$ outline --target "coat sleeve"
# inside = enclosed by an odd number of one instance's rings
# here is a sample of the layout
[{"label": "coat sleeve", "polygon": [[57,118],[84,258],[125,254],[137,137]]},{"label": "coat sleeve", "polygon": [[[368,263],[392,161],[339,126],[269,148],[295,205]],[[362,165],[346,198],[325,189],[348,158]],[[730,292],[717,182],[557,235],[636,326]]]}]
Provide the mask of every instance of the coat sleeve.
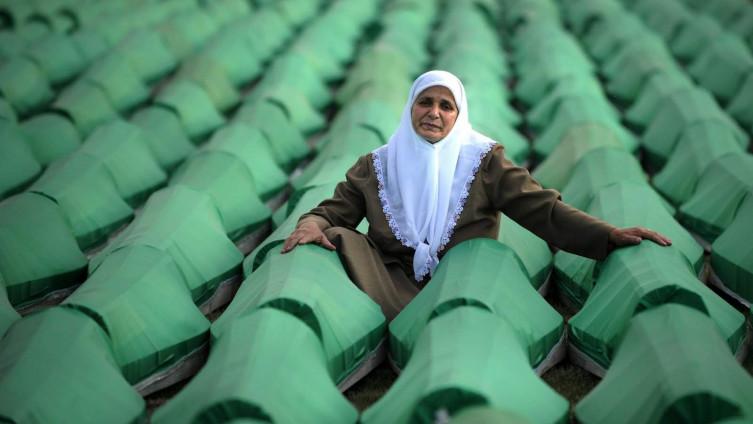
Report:
[{"label": "coat sleeve", "polygon": [[561,195],[555,190],[542,188],[540,184],[534,180],[526,169],[515,165],[504,157],[504,152],[502,146],[495,146],[485,167],[484,182],[488,197],[495,208],[552,245],[568,252],[598,260],[604,259],[609,251],[609,233],[616,228],[561,201]]},{"label": "coat sleeve", "polygon": [[357,162],[347,171],[345,180],[337,184],[333,196],[323,201],[309,212],[301,216],[298,222],[298,226],[305,222],[315,222],[323,232],[326,228],[335,227],[355,228],[366,215],[365,199],[362,188],[368,179],[370,173],[368,160],[369,154],[359,158]]}]

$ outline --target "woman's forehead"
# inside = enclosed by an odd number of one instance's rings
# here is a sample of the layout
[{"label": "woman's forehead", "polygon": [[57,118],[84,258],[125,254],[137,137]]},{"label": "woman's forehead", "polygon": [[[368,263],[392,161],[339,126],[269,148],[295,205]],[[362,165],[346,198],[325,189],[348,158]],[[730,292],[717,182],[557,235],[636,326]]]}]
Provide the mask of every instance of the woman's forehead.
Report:
[{"label": "woman's forehead", "polygon": [[449,88],[442,86],[434,86],[428,87],[422,91],[416,96],[416,100],[427,97],[443,99],[449,100],[455,103],[455,99],[453,94]]}]

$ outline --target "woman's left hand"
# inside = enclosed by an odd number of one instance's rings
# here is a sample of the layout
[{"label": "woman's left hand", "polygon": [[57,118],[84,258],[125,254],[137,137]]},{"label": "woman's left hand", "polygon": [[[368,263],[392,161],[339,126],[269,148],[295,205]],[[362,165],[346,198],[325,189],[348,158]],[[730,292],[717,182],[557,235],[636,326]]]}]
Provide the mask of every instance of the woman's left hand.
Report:
[{"label": "woman's left hand", "polygon": [[616,228],[609,233],[609,240],[615,247],[619,247],[639,244],[644,239],[650,240],[662,246],[668,246],[672,244],[670,239],[659,233],[642,227],[631,227],[629,228]]}]

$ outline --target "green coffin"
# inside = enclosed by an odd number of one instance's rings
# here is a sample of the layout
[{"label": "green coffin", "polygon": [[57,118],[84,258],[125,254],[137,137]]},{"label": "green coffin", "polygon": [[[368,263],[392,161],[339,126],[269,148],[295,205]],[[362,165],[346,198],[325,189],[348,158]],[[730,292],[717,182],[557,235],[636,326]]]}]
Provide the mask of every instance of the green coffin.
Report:
[{"label": "green coffin", "polygon": [[222,339],[232,323],[243,317],[265,308],[278,309],[295,316],[313,330],[323,345],[328,370],[334,381],[339,384],[370,357],[383,340],[386,328],[385,319],[379,306],[353,284],[346,273],[336,252],[329,251],[318,246],[303,245],[286,254],[275,252],[269,254],[267,260],[245,280],[229,307],[212,326],[213,340]]},{"label": "green coffin", "polygon": [[29,115],[44,106],[53,99],[53,93],[50,88],[49,82],[41,68],[30,59],[24,58],[19,56],[3,63],[0,67],[0,92],[18,114],[22,116]]},{"label": "green coffin", "polygon": [[21,318],[17,311],[12,306],[8,298],[2,275],[0,273],[0,340],[3,337],[7,329],[16,321]]},{"label": "green coffin", "polygon": [[753,232],[753,192],[749,192],[739,208],[735,218],[728,227],[712,244],[711,265],[716,274],[726,287],[730,289],[749,302],[753,303],[753,249],[751,249],[750,236]]},{"label": "green coffin", "polygon": [[166,183],[167,176],[160,167],[150,149],[144,133],[141,128],[131,123],[118,119],[99,127],[85,140],[77,154],[89,155],[96,158],[102,162],[110,173],[122,198],[132,206],[139,205],[155,190]]},{"label": "green coffin", "polygon": [[64,114],[73,121],[83,138],[92,133],[97,126],[108,122],[117,119],[118,113],[113,107],[105,93],[100,87],[84,81],[77,81],[63,90],[52,105],[52,110]]},{"label": "green coffin", "polygon": [[68,225],[59,208],[52,200],[34,193],[23,193],[0,202],[0,279],[4,284],[7,297],[11,304],[19,306],[33,302],[49,293],[81,283],[85,279],[87,262],[85,257],[79,249]]},{"label": "green coffin", "polygon": [[115,360],[129,383],[135,384],[144,378],[179,361],[206,342],[210,324],[194,304],[178,267],[167,253],[148,246],[130,246],[115,251],[108,255],[82,286],[66,299],[63,305],[83,312],[93,318],[109,336]]},{"label": "green coffin", "polygon": [[261,55],[256,47],[243,38],[242,34],[239,34],[235,31],[229,30],[225,30],[207,43],[201,50],[195,58],[188,58],[185,63],[190,64],[193,60],[202,61],[206,61],[217,64],[225,71],[228,77],[236,87],[246,84],[261,74],[262,70]]},{"label": "green coffin", "polygon": [[383,397],[364,412],[361,418],[362,423],[389,423],[434,422],[438,417],[453,416],[467,408],[486,405],[509,412],[535,423],[566,423],[568,411],[568,402],[536,376],[530,365],[529,358],[515,330],[507,321],[480,307],[465,305],[456,308],[430,321],[416,342],[411,359],[397,380]]},{"label": "green coffin", "polygon": [[212,295],[219,284],[223,281],[238,274],[240,270],[242,255],[227,237],[217,210],[210,196],[179,185],[169,187],[153,194],[146,203],[141,214],[101,252],[90,261],[90,272],[94,272],[108,255],[120,248],[128,246],[150,246],[170,254],[182,273],[195,303],[199,304]]},{"label": "green coffin", "polygon": [[50,82],[54,85],[60,84],[70,80],[74,77],[86,67],[88,63],[84,56],[80,53],[73,40],[67,36],[62,34],[51,34],[31,44],[26,51],[25,55],[35,62],[42,70]]},{"label": "green coffin", "polygon": [[725,104],[729,102],[739,91],[747,75],[753,72],[753,56],[749,47],[737,36],[727,33],[723,33],[706,43],[705,47],[693,62],[688,66],[687,71],[702,86],[707,89]]},{"label": "green coffin", "polygon": [[237,122],[226,126],[214,133],[208,143],[203,147],[201,151],[214,152],[223,152],[231,154],[243,162],[253,177],[257,193],[265,200],[282,190],[287,183],[287,176],[275,162],[272,150],[269,145],[269,141],[260,130],[241,122]]},{"label": "green coffin", "polygon": [[672,93],[692,88],[692,83],[688,77],[682,72],[675,70],[669,71],[660,71],[647,78],[641,88],[632,104],[624,113],[624,118],[627,124],[641,131],[645,130],[658,112],[664,98],[672,95]]},{"label": "green coffin", "polygon": [[113,358],[106,334],[95,322],[83,313],[68,308],[54,307],[26,317],[16,322],[6,333],[0,353],[0,419],[9,422],[106,423],[120,423],[124,424],[146,422],[146,406],[144,401],[122,376]]},{"label": "green coffin", "polygon": [[158,31],[144,28],[131,32],[119,45],[117,49],[118,53],[128,60],[130,67],[140,78],[144,82],[156,81],[166,75],[176,67],[177,63],[176,59],[165,43],[162,37]]},{"label": "green coffin", "polygon": [[747,127],[753,126],[753,71],[747,77],[735,96],[731,100],[725,111],[741,124]]},{"label": "green coffin", "polygon": [[55,201],[69,225],[72,233],[81,249],[86,249],[105,240],[107,236],[132,218],[133,210],[121,197],[111,173],[100,159],[86,154],[79,153],[55,162],[49,166],[43,175],[28,190],[40,194]]},{"label": "green coffin", "polygon": [[156,96],[155,104],[173,110],[180,119],[188,136],[195,140],[201,140],[225,123],[224,119],[219,113],[208,94],[199,84],[186,80],[178,80],[171,83]]},{"label": "green coffin", "polygon": [[46,166],[59,159],[75,151],[80,145],[82,141],[79,132],[73,123],[67,118],[59,114],[51,113],[44,113],[35,116],[21,124],[21,130],[34,155],[41,165]]},{"label": "green coffin", "polygon": [[631,320],[612,364],[604,380],[575,407],[575,416],[580,423],[602,423],[717,422],[734,417],[753,417],[753,381],[735,360],[714,322],[701,312],[680,304],[667,304],[638,314]]},{"label": "green coffin", "polygon": [[281,106],[292,123],[302,134],[307,135],[317,132],[325,128],[326,124],[324,116],[316,110],[302,92],[297,89],[282,84],[272,87],[263,87],[245,102],[252,104],[267,101],[275,103]]},{"label": "green coffin", "polygon": [[110,53],[100,59],[91,66],[80,79],[97,86],[105,93],[110,102],[117,111],[124,112],[131,110],[149,98],[150,92],[138,73],[132,68],[127,58],[119,53]]},{"label": "green coffin", "polygon": [[675,57],[684,62],[689,62],[695,59],[704,49],[709,40],[716,39],[724,31],[717,21],[713,18],[703,14],[699,14],[680,28],[669,44]]},{"label": "green coffin", "polygon": [[536,292],[518,258],[512,249],[493,240],[485,239],[476,239],[464,242],[450,250],[442,259],[431,280],[389,325],[390,339],[390,353],[393,364],[401,369],[405,368],[415,351],[416,342],[431,321],[461,306],[472,306],[500,317],[513,329],[525,353],[529,367],[535,367],[542,362],[560,339],[564,328],[562,317]]},{"label": "green coffin", "polygon": [[332,94],[330,89],[317,73],[314,66],[302,55],[288,53],[281,56],[271,64],[269,68],[266,72],[260,88],[264,91],[264,86],[275,87],[282,85],[302,94],[314,108],[320,110],[328,105],[332,100]]},{"label": "green coffin", "polygon": [[735,137],[734,132],[726,125],[718,121],[701,121],[686,127],[680,135],[675,150],[662,170],[653,176],[652,183],[660,193],[676,205],[682,204],[690,198],[696,189],[699,180],[705,169],[711,162],[728,153],[741,152],[741,148]]},{"label": "green coffin", "polygon": [[227,111],[237,105],[240,101],[240,94],[229,78],[226,71],[216,62],[209,60],[199,60],[188,61],[180,70],[175,79],[186,79],[198,84],[203,88],[218,111]]},{"label": "green coffin", "polygon": [[253,176],[243,162],[235,156],[229,153],[221,151],[206,151],[197,154],[188,159],[184,165],[176,171],[170,181],[170,185],[182,185],[207,194],[211,197],[219,212],[225,231],[231,239],[236,239],[260,227],[271,216],[271,211],[259,198]]},{"label": "green coffin", "polygon": [[130,122],[139,127],[143,131],[145,141],[160,166],[166,170],[171,170],[178,165],[194,151],[194,147],[187,135],[179,119],[173,111],[162,107],[152,106],[140,110],[131,117]]},{"label": "green coffin", "polygon": [[698,234],[706,240],[711,242],[718,236],[731,224],[746,193],[753,189],[753,155],[742,152],[733,152],[719,157],[711,162],[700,177],[695,192],[679,209],[679,220],[690,230]]},{"label": "green coffin", "polygon": [[512,249],[520,260],[526,272],[531,284],[535,289],[539,290],[546,280],[549,275],[551,269],[553,258],[548,243],[503,214],[501,214],[500,228],[497,239],[501,243]]},{"label": "green coffin", "polygon": [[202,369],[178,395],[156,411],[152,418],[153,423],[226,422],[236,419],[254,419],[260,422],[291,423],[311,423],[354,424],[358,418],[358,412],[337,390],[327,370],[325,355],[319,340],[309,326],[291,314],[272,308],[262,308],[228,323],[227,328],[212,346],[212,353]]},{"label": "green coffin", "polygon": [[609,368],[624,332],[635,314],[668,303],[680,304],[708,315],[717,327],[732,352],[737,352],[742,346],[745,333],[745,316],[736,310],[698,279],[684,257],[674,249],[667,248],[646,241],[639,246],[621,249],[611,254],[600,267],[595,286],[582,309],[569,320],[570,342],[604,368]]},{"label": "green coffin", "polygon": [[42,172],[42,167],[35,157],[25,138],[24,132],[14,123],[0,121],[0,199],[19,191],[32,182]]}]

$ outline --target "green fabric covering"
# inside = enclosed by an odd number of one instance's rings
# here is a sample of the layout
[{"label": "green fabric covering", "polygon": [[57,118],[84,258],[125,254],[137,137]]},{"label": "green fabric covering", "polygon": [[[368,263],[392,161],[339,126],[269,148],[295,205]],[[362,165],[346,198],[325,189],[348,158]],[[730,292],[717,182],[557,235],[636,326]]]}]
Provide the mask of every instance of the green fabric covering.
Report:
[{"label": "green fabric covering", "polygon": [[[541,101],[560,80],[571,77],[581,77],[589,75],[592,71],[592,66],[585,55],[565,33],[559,33],[559,42],[555,42],[556,47],[547,44],[547,50],[540,39],[533,38],[520,52],[525,52],[525,58],[518,59],[519,74],[521,78],[515,86],[515,94],[524,104],[531,106]],[[543,34],[548,37],[555,37],[555,34]]]},{"label": "green fabric covering", "polygon": [[663,99],[654,117],[644,133],[641,142],[648,159],[651,163],[662,166],[672,154],[680,134],[689,124],[704,120],[717,120],[729,126],[731,130],[735,132],[735,137],[744,147],[748,141],[747,136],[719,107],[713,98],[705,90],[695,88],[671,93]]},{"label": "green fabric covering", "polygon": [[672,64],[672,57],[668,50],[666,45],[662,39],[656,34],[643,28],[643,32],[635,34],[624,42],[603,61],[600,68],[600,72],[608,81],[621,78],[622,68],[629,72],[630,76],[637,72],[640,74],[645,65],[653,63],[660,66]]},{"label": "green fabric covering", "polygon": [[42,166],[46,166],[59,159],[75,151],[82,143],[81,137],[75,125],[67,118],[59,114],[51,113],[46,113],[37,115],[22,123],[21,130],[36,159]]},{"label": "green fabric covering", "polygon": [[227,237],[217,210],[210,196],[177,184],[157,192],[150,197],[139,216],[101,252],[90,261],[90,272],[95,271],[108,255],[120,248],[137,245],[150,246],[169,253],[178,266],[184,277],[195,303],[199,304],[212,294],[218,285],[226,279],[239,273],[242,256],[235,246]]},{"label": "green fabric covering", "polygon": [[373,129],[378,133],[383,144],[387,142],[399,123],[402,110],[397,108],[392,108],[390,104],[382,100],[376,99],[365,99],[363,100],[355,100],[347,104],[337,113],[330,126],[330,132],[334,132],[343,127],[348,127],[361,124]]},{"label": "green fabric covering", "polygon": [[226,24],[241,16],[249,15],[253,9],[250,3],[244,0],[220,0],[202,5],[206,13],[212,17],[218,25]]},{"label": "green fabric covering", "polygon": [[602,20],[593,23],[587,34],[582,37],[581,41],[588,50],[592,58],[597,62],[602,64],[606,62],[614,55],[619,52],[628,41],[638,36],[646,31],[645,25],[638,17],[632,14],[622,13],[607,16]]},{"label": "green fabric covering", "polygon": [[666,51],[662,50],[661,54],[651,53],[651,50],[634,49],[628,54],[619,56],[614,62],[608,63],[605,67],[615,62],[614,69],[619,69],[610,77],[609,82],[606,86],[607,92],[612,96],[624,102],[631,103],[635,101],[646,81],[653,75],[657,73],[674,72],[680,72],[676,64]]},{"label": "green fabric covering", "polygon": [[187,62],[181,69],[176,78],[181,79],[188,79],[198,84],[204,89],[214,105],[220,111],[226,111],[237,105],[240,101],[240,95],[227,75],[227,73],[220,65],[213,61],[209,60],[196,60]]},{"label": "green fabric covering", "polygon": [[634,314],[667,303],[677,303],[697,310],[707,315],[717,324],[718,330],[734,353],[742,347],[745,330],[745,317],[722,299],[698,279],[684,257],[675,250],[647,242],[637,247],[621,249],[612,253],[600,268],[595,287],[582,309],[569,320],[570,342],[604,368],[608,368],[621,341],[621,337]]},{"label": "green fabric covering", "polygon": [[234,120],[248,124],[260,130],[270,142],[275,162],[284,169],[292,169],[295,164],[309,154],[310,149],[303,136],[286,115],[281,105],[267,101],[241,107],[235,115]]},{"label": "green fabric covering", "polygon": [[231,305],[212,326],[213,340],[222,339],[231,324],[242,317],[264,308],[278,309],[295,316],[313,330],[323,345],[328,369],[333,380],[339,383],[355,371],[377,347],[384,337],[386,326],[385,319],[379,306],[350,281],[336,252],[311,245],[303,245],[286,254],[275,252],[269,254],[267,260],[243,282]]},{"label": "green fabric covering", "polygon": [[530,424],[530,421],[526,420],[515,414],[500,410],[484,406],[477,407],[470,407],[464,409],[450,420],[450,424],[475,424],[486,423],[509,424]]},{"label": "green fabric covering", "polygon": [[370,83],[381,80],[386,87],[394,84],[394,89],[399,91],[404,103],[406,91],[410,88],[409,84],[405,91],[400,92],[399,87],[404,86],[405,80],[409,80],[408,59],[395,47],[383,44],[374,44],[364,51],[349,72],[345,81],[340,87],[336,95],[337,104],[343,105],[351,101],[357,93]]},{"label": "green fabric covering", "polygon": [[32,60],[21,57],[16,57],[0,65],[0,92],[18,114],[24,116],[31,114],[53,99],[53,93],[50,88],[49,83],[44,73]]},{"label": "green fabric covering", "polygon": [[321,165],[329,158],[341,156],[351,156],[355,158],[362,155],[368,154],[375,149],[381,147],[384,143],[381,138],[381,134],[366,124],[367,125],[355,125],[348,127],[333,127],[331,130],[321,142],[322,147],[318,157],[322,157]]},{"label": "green fabric covering", "polygon": [[48,198],[32,193],[23,193],[0,202],[0,279],[7,291],[7,297],[11,304],[18,306],[30,303],[51,292],[81,283],[86,275],[86,258],[79,249],[58,206]]},{"label": "green fabric covering", "polygon": [[476,307],[501,317],[513,328],[526,354],[530,366],[535,367],[544,359],[559,340],[564,329],[562,317],[535,291],[519,259],[512,249],[493,240],[485,239],[477,239],[464,242],[450,250],[442,259],[431,280],[390,324],[390,353],[393,363],[402,370],[409,362],[416,342],[430,321],[454,309],[466,305]]},{"label": "green fabric covering", "polygon": [[140,77],[132,68],[127,58],[117,53],[112,53],[101,58],[88,69],[81,79],[101,88],[115,109],[120,112],[131,110],[148,99],[150,94],[149,90]]},{"label": "green fabric covering", "polygon": [[552,254],[546,241],[542,240],[534,234],[503,214],[501,214],[500,228],[497,239],[501,243],[509,247],[514,251],[521,262],[533,287],[538,290],[545,282],[550,272],[553,258]]},{"label": "green fabric covering", "polygon": [[505,149],[505,157],[514,163],[519,165],[523,165],[529,157],[530,151],[530,146],[527,140],[511,126],[500,120],[495,121],[490,118],[484,122],[474,118],[473,128],[503,145]]},{"label": "green fabric covering", "polygon": [[84,57],[87,63],[91,63],[106,53],[111,46],[107,39],[96,31],[89,28],[78,28],[70,37]]},{"label": "green fabric covering", "polygon": [[88,64],[84,56],[80,53],[72,39],[62,34],[50,34],[32,44],[26,51],[26,55],[38,65],[52,84],[58,84],[66,82],[74,77],[85,68]]},{"label": "green fabric covering", "polygon": [[576,165],[583,156],[589,152],[598,148],[607,147],[621,149],[622,145],[617,138],[612,130],[600,124],[584,124],[571,127],[564,135],[562,140],[546,159],[536,167],[532,175],[543,187],[561,190],[566,186],[571,177]]},{"label": "green fabric covering", "polygon": [[345,54],[351,57],[354,49],[352,44],[341,38],[335,39],[336,35],[322,35],[323,30],[308,31],[314,27],[313,24],[305,29],[288,50],[284,53],[286,56],[293,55],[302,57],[309,63],[313,70],[322,81],[331,82],[341,80],[344,75],[344,70],[342,65],[338,61],[331,57],[327,57],[327,55],[332,55],[330,48],[334,49],[347,50]]},{"label": "green fabric covering", "polygon": [[20,55],[22,54],[28,43],[17,33],[13,31],[3,30],[5,31],[0,31],[0,58],[4,61]]},{"label": "green fabric covering", "polygon": [[576,420],[583,423],[692,422],[718,422],[722,419],[741,415],[753,417],[753,381],[734,359],[713,321],[701,312],[682,305],[668,304],[640,313],[632,319],[605,379],[575,407]]},{"label": "green fabric covering", "polygon": [[751,247],[750,238],[753,228],[753,192],[749,192],[740,206],[734,219],[723,233],[712,243],[711,264],[714,271],[724,285],[748,301],[753,303],[753,251]]},{"label": "green fabric covering", "polygon": [[573,76],[565,78],[557,82],[553,89],[530,110],[527,116],[527,122],[534,130],[539,131],[547,126],[547,125],[556,115],[558,108],[565,99],[576,97],[580,97],[589,102],[611,111],[614,118],[619,119],[619,114],[614,108],[606,99],[599,83],[594,77],[589,75],[585,76]]},{"label": "green fabric covering", "polygon": [[82,311],[93,318],[109,336],[115,359],[129,383],[134,384],[153,373],[170,366],[201,346],[205,342],[210,323],[194,305],[179,269],[167,253],[148,246],[130,246],[112,252],[80,288],[64,301],[63,305]]},{"label": "green fabric covering", "polygon": [[562,141],[566,132],[576,125],[591,124],[598,124],[609,128],[623,145],[627,151],[632,152],[636,150],[638,146],[637,140],[619,124],[611,109],[597,101],[595,102],[586,97],[569,97],[562,100],[556,114],[544,131],[535,138],[533,146],[534,154],[541,158],[546,158]]},{"label": "green fabric covering", "polygon": [[158,28],[162,36],[163,41],[176,59],[180,61],[199,48],[204,43],[219,29],[218,24],[206,13],[199,8],[191,8],[182,12],[172,16],[168,21],[162,23]]},{"label": "green fabric covering", "polygon": [[694,14],[680,2],[663,2],[659,3],[643,1],[640,1],[633,5],[633,11],[640,15],[649,29],[661,36],[665,41],[669,41],[678,31],[682,27],[693,18]]},{"label": "green fabric covering", "polygon": [[682,204],[692,196],[703,172],[712,161],[726,154],[734,152],[741,152],[740,144],[735,140],[734,132],[726,125],[718,121],[700,121],[685,128],[680,135],[675,149],[663,169],[653,176],[652,182],[659,192],[676,205]]},{"label": "green fabric covering", "polygon": [[21,318],[11,304],[8,298],[3,279],[0,273],[0,338],[1,340],[9,327],[16,321]]},{"label": "green fabric covering", "polygon": [[701,176],[694,193],[679,209],[679,219],[688,229],[698,234],[706,240],[711,242],[725,230],[732,222],[743,199],[748,191],[753,190],[753,155],[741,152],[725,154],[710,162]]},{"label": "green fabric covering", "polygon": [[112,175],[100,159],[83,153],[79,153],[52,163],[45,172],[29,189],[52,199],[59,205],[72,233],[81,249],[86,249],[105,240],[107,236],[132,218],[133,212],[130,206],[121,198]]},{"label": "green fabric covering", "polygon": [[0,97],[0,119],[8,122],[15,123],[17,122],[17,118],[16,114],[11,105],[5,98]]},{"label": "green fabric covering", "polygon": [[517,333],[507,321],[482,308],[467,305],[458,307],[430,321],[416,342],[412,358],[397,380],[383,397],[361,414],[363,424],[381,423],[434,422],[438,414],[452,415],[466,408],[485,405],[510,412],[533,422],[563,423],[567,420],[568,402],[536,376],[530,366],[529,359]]},{"label": "green fabric covering", "polygon": [[205,61],[218,64],[226,73],[228,77],[236,87],[246,84],[261,74],[262,70],[262,60],[257,48],[252,44],[245,40],[241,31],[226,30],[214,37],[201,51],[196,57],[187,59],[185,63],[188,64],[195,60],[200,62]]},{"label": "green fabric covering", "polygon": [[346,154],[346,155],[332,157],[324,155],[320,155],[313,161],[309,165],[297,178],[293,180],[291,185],[296,192],[301,192],[310,188],[324,185],[333,186],[339,182],[345,180],[345,176],[348,170],[355,164],[358,159],[357,155]]},{"label": "green fabric covering", "polygon": [[139,76],[141,81],[147,82],[157,80],[164,76],[176,67],[177,61],[163,40],[159,32],[155,30],[145,29],[141,29],[133,32],[120,43],[117,48],[117,52],[128,61],[131,69]]},{"label": "green fabric covering", "polygon": [[0,199],[14,193],[19,191],[34,180],[40,173],[42,169],[40,164],[35,158],[32,151],[28,145],[24,134],[15,123],[0,121]]},{"label": "green fabric covering", "polygon": [[166,175],[157,162],[150,150],[144,134],[138,126],[118,119],[97,128],[79,148],[78,154],[90,155],[101,160],[110,173],[120,194],[126,202],[133,206],[140,204],[155,190],[166,183]]},{"label": "green fabric covering", "polygon": [[325,119],[311,104],[301,91],[284,85],[278,85],[278,86],[262,88],[261,90],[255,90],[255,94],[245,102],[253,104],[267,101],[279,104],[283,109],[293,125],[303,134],[306,135],[322,130],[326,125]]},{"label": "green fabric covering", "polygon": [[687,22],[686,24],[680,27],[678,31],[669,44],[671,48],[673,55],[681,61],[688,62],[696,58],[703,50],[709,40],[714,40],[724,31],[716,20],[706,15],[700,14]]},{"label": "green fabric covering", "polygon": [[325,355],[317,335],[303,322],[292,315],[274,308],[262,308],[231,322],[212,348],[212,353],[204,367],[178,395],[156,411],[152,419],[153,423],[224,422],[237,418],[250,418],[265,422],[290,423],[320,423],[347,424],[356,422],[359,413],[337,390],[327,371]]},{"label": "green fabric covering", "polygon": [[184,166],[178,169],[170,181],[170,185],[183,185],[210,195],[219,212],[225,231],[231,239],[236,239],[260,227],[271,215],[271,211],[260,199],[255,186],[253,176],[242,160],[230,153],[222,151],[207,151],[198,153],[187,160]]},{"label": "green fabric covering", "polygon": [[310,210],[317,205],[323,200],[332,196],[333,192],[333,186],[321,186],[307,190],[294,202],[289,201],[289,208],[292,208],[287,215],[287,219],[243,260],[243,272],[245,277],[247,277],[262,264],[273,249],[281,249],[284,241],[294,229],[300,216]]},{"label": "green fabric covering", "polygon": [[632,105],[624,112],[624,118],[626,122],[641,131],[645,129],[651,122],[658,112],[664,98],[672,95],[672,93],[692,88],[692,83],[684,73],[675,71],[660,71],[647,78],[641,89]]},{"label": "green fabric covering", "polygon": [[144,400],[124,379],[113,358],[105,332],[92,320],[81,312],[66,308],[54,307],[26,317],[14,324],[6,334],[0,356],[0,419],[12,422],[99,423],[105,422],[126,424],[146,421],[146,406]]},{"label": "green fabric covering", "polygon": [[248,16],[235,21],[232,25],[243,28],[245,37],[256,47],[260,53],[260,58],[265,61],[272,57],[293,34],[293,29],[283,16],[271,7],[267,7]]},{"label": "green fabric covering", "polygon": [[131,122],[140,128],[145,138],[143,138],[161,167],[166,170],[173,169],[192,153],[195,149],[188,137],[179,119],[171,110],[160,107],[147,107],[136,112],[131,118]]},{"label": "green fabric covering", "polygon": [[207,92],[196,83],[186,80],[178,80],[171,83],[158,94],[154,104],[166,107],[174,111],[182,122],[188,136],[195,140],[201,140],[225,123],[224,118],[219,114]]},{"label": "green fabric covering", "polygon": [[253,177],[257,192],[261,198],[266,199],[280,191],[287,183],[287,177],[274,161],[273,153],[268,140],[261,131],[240,121],[226,126],[214,133],[210,140],[201,150],[204,151],[229,153],[241,160]]},{"label": "green fabric covering", "polygon": [[587,30],[597,22],[605,19],[612,15],[625,13],[620,3],[615,1],[588,0],[574,3],[564,10],[566,13],[566,19],[575,33],[581,36],[589,31]]},{"label": "green fabric covering", "polygon": [[[600,189],[618,182],[631,182],[647,185],[647,179],[637,160],[629,153],[622,149],[611,147],[599,147],[591,150],[581,156],[568,182],[562,190],[562,197],[565,202],[581,210],[585,210]],[[674,212],[672,207],[667,204],[667,209]],[[654,195],[659,198],[658,194]]]},{"label": "green fabric covering", "polygon": [[[255,90],[260,89],[265,92],[264,87],[278,87],[281,85],[293,90],[302,94],[315,109],[321,109],[327,106],[332,100],[332,95],[330,89],[317,74],[315,68],[304,56],[296,54],[286,54],[276,59],[265,73],[265,76],[261,83]],[[279,99],[282,101],[286,99]]]},{"label": "green fabric covering", "polygon": [[745,79],[745,81],[735,96],[731,99],[729,104],[726,109],[726,112],[741,124],[747,126],[753,126],[753,71]]},{"label": "green fabric covering", "polygon": [[53,111],[59,112],[71,118],[78,129],[83,138],[87,137],[97,126],[113,120],[118,117],[117,112],[113,107],[103,90],[99,87],[88,82],[79,81],[69,86],[60,94],[52,106]]},{"label": "green fabric covering", "polygon": [[728,103],[739,91],[747,75],[753,72],[753,55],[747,45],[737,37],[731,34],[724,33],[706,45],[704,49],[687,69],[689,74],[724,103]]},{"label": "green fabric covering", "polygon": [[281,0],[273,3],[274,7],[286,21],[290,22],[294,27],[298,27],[305,23],[315,16],[320,5],[315,2],[301,2],[294,0]]}]

